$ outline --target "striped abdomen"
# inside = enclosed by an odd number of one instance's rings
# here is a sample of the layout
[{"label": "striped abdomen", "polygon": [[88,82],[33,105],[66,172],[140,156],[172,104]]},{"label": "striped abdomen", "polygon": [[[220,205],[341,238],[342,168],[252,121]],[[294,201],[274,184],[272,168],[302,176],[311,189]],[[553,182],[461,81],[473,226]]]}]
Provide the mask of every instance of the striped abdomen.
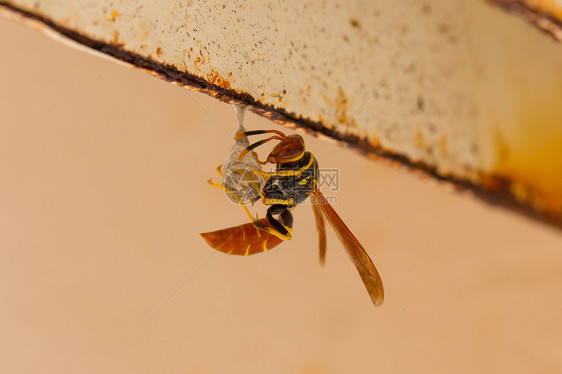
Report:
[{"label": "striped abdomen", "polygon": [[[257,228],[251,223],[247,223],[242,225],[200,234],[211,247],[216,250],[231,255],[241,255],[245,256],[267,251],[277,246],[283,241],[276,236],[268,233]],[[260,219],[259,222],[268,225],[267,219]]]}]

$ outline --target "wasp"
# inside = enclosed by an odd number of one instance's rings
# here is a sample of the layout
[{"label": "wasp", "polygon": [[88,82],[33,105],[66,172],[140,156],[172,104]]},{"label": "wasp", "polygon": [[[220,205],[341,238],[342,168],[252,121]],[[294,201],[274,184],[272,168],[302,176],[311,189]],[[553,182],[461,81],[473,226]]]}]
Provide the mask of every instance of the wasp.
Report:
[{"label": "wasp", "polygon": [[[238,226],[201,234],[211,247],[224,253],[235,255],[249,255],[267,251],[292,237],[293,219],[291,211],[310,197],[319,238],[320,263],[324,266],[326,253],[326,236],[325,221],[327,221],[335,232],[347,253],[356,267],[374,305],[381,306],[384,299],[384,289],[379,273],[363,247],[318,188],[319,171],[318,162],[311,152],[306,151],[304,139],[298,134],[288,135],[276,130],[239,131],[235,137],[236,142],[255,135],[272,134],[271,136],[246,146],[238,155],[238,159],[242,160],[246,157],[252,157],[260,166],[250,170],[243,170],[238,172],[262,177],[266,181],[261,188],[258,182],[247,184],[245,188],[250,188],[255,196],[251,203],[261,200],[268,207],[265,219],[254,218],[249,212],[238,190],[233,190],[223,184],[216,184],[209,180],[210,184],[223,189],[232,196],[242,205],[251,222]],[[260,160],[253,150],[271,141],[278,141],[264,162]],[[261,165],[274,164],[276,170],[269,172],[263,171]]]}]

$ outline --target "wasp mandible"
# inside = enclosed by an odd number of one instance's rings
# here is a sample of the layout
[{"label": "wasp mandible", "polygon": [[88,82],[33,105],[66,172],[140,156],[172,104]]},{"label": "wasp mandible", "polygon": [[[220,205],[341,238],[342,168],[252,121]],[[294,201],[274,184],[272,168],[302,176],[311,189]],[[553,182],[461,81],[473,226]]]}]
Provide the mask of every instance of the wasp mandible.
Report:
[{"label": "wasp mandible", "polygon": [[[243,207],[251,222],[238,226],[212,232],[200,234],[211,247],[224,253],[236,255],[249,255],[267,251],[292,237],[293,218],[291,210],[310,197],[319,236],[320,264],[324,265],[326,252],[325,218],[333,229],[357,269],[374,305],[381,306],[385,297],[382,281],[373,263],[363,247],[336,212],[318,188],[319,169],[317,159],[306,149],[304,139],[299,135],[288,135],[276,130],[257,130],[255,131],[239,131],[235,137],[235,142],[246,141],[248,145],[238,154],[238,161],[250,156],[258,165],[275,164],[276,170],[271,172],[263,171],[259,165],[250,170],[236,170],[247,181],[255,181],[251,175],[261,177],[266,181],[262,188],[260,183],[247,183],[243,189],[236,190],[222,184],[216,184],[209,180],[210,184],[222,188]],[[251,194],[255,195],[251,202],[259,201],[268,206],[265,220],[252,217],[240,196],[245,188],[252,189]],[[253,150],[271,141],[279,141],[265,161],[260,161]],[[271,136],[251,144],[247,141],[248,136],[271,134]]]}]

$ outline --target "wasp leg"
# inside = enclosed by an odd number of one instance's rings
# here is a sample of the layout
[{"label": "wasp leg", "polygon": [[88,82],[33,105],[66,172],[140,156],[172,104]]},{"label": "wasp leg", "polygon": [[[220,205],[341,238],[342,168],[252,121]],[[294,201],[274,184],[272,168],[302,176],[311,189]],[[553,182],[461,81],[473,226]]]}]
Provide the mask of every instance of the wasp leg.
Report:
[{"label": "wasp leg", "polygon": [[216,169],[218,173],[222,178],[223,175],[223,170],[222,172],[223,165],[221,164],[222,165],[218,165]]},{"label": "wasp leg", "polygon": [[267,164],[271,162],[269,161],[261,161],[258,157],[257,153],[252,151],[252,154],[254,158],[258,163],[262,165],[266,165]]},{"label": "wasp leg", "polygon": [[252,222],[254,222],[258,219],[253,217],[241,199],[236,195],[234,191],[233,191],[221,184],[215,183],[210,179],[208,181],[209,185],[222,189],[233,196],[238,202],[242,207]]},{"label": "wasp leg", "polygon": [[[265,225],[264,223],[257,221],[254,222],[254,226],[273,235],[274,235],[283,240],[288,240],[292,238],[291,234],[293,223],[293,217],[291,213],[288,209],[286,205],[277,204],[271,206],[267,211],[266,217],[268,222],[272,226]],[[273,215],[280,215],[280,221],[274,218]]]},{"label": "wasp leg", "polygon": [[236,169],[236,172],[240,174],[243,177],[250,182],[252,186],[257,192],[262,200],[264,199],[264,198],[263,194],[259,185],[253,177],[246,170],[242,169]]},{"label": "wasp leg", "polygon": [[271,205],[276,204],[278,205],[289,206],[294,204],[294,200],[293,198],[285,199],[281,199],[267,198],[263,197],[262,200],[262,202],[266,205]]},{"label": "wasp leg", "polygon": [[259,175],[270,177],[278,176],[281,177],[288,177],[293,176],[298,177],[302,176],[302,171],[300,170],[284,170],[272,172],[267,172],[260,170],[253,170],[252,173]]}]

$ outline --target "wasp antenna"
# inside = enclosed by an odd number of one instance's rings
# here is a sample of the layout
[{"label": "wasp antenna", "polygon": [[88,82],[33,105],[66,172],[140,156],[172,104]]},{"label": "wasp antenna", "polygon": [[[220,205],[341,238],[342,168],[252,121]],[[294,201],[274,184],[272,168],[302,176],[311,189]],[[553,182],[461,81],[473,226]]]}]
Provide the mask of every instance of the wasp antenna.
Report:
[{"label": "wasp antenna", "polygon": [[274,133],[284,138],[288,138],[285,134],[280,131],[276,130],[251,130],[253,131],[248,131],[240,133],[239,133],[233,138],[236,140],[241,139],[239,138],[255,135],[259,135],[269,133]]},{"label": "wasp antenna", "polygon": [[250,145],[243,150],[240,154],[239,156],[239,160],[242,160],[243,158],[247,153],[271,140],[277,140],[284,141],[287,139],[277,136],[272,136],[272,137],[265,139],[259,141]]}]

